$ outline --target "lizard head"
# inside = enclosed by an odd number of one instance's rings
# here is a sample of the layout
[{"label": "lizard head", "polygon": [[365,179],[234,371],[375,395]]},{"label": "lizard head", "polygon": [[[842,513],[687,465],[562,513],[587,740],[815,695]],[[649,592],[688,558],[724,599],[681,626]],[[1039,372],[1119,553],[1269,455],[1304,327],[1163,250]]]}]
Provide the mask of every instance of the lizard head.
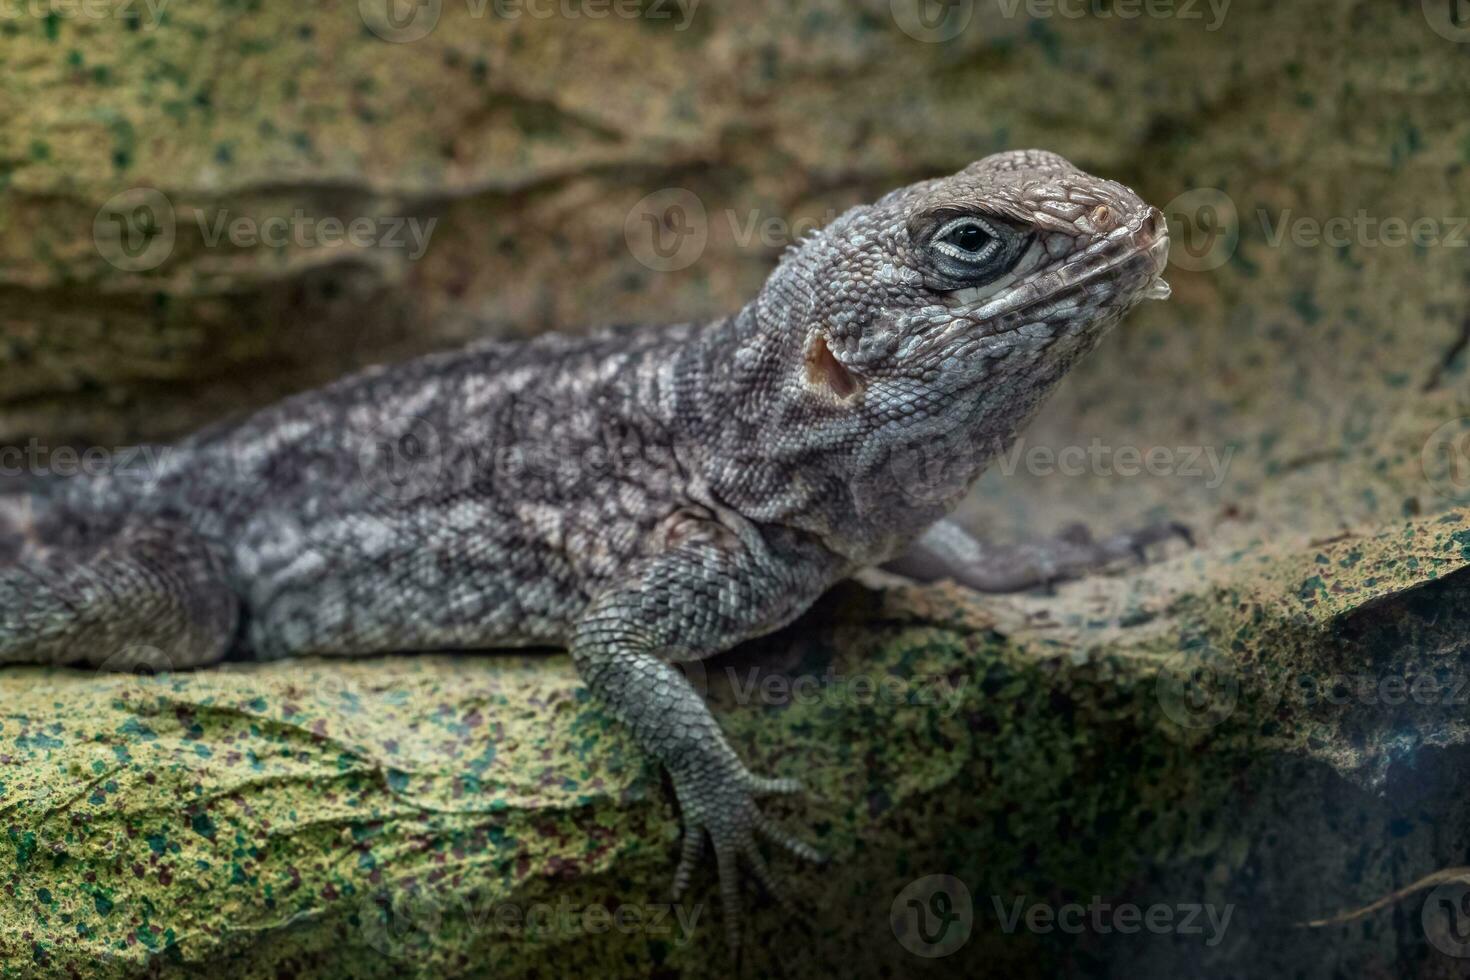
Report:
[{"label": "lizard head", "polygon": [[770,285],[780,288],[782,277],[795,281],[809,302],[781,302],[784,310],[801,313],[807,378],[816,394],[860,410],[909,416],[940,399],[982,398],[991,390],[1011,406],[1016,385],[1030,390],[1057,379],[1132,307],[1145,298],[1167,298],[1169,288],[1161,279],[1170,244],[1162,215],[1122,184],[1088,175],[1053,153],[1031,150],[994,154],[949,177],[914,184],[846,213],[795,251]]},{"label": "lizard head", "polygon": [[[1170,289],[1161,278],[1169,249],[1164,217],[1124,185],[1085,173],[1054,153],[1026,150],[991,155],[948,177],[913,184],[845,213],[788,252],[758,297],[755,312],[767,337],[780,336],[804,426],[828,431],[827,443],[849,456],[840,466],[862,480],[898,448],[960,434],[975,475],[1010,439],[1059,380],[1127,311],[1146,298],[1166,298]],[[944,494],[943,506],[954,504],[974,477]]]}]

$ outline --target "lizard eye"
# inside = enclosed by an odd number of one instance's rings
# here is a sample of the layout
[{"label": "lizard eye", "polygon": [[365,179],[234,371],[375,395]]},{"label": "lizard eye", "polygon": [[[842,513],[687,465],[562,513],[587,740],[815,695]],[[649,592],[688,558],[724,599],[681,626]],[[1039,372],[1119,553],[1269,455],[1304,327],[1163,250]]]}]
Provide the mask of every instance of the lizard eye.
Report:
[{"label": "lizard eye", "polygon": [[1002,275],[1014,266],[1028,243],[1029,235],[1008,223],[971,214],[961,214],[940,221],[926,234],[920,231],[920,241],[927,254],[927,265],[936,275],[938,289],[952,289],[983,284]]},{"label": "lizard eye", "polygon": [[981,263],[1000,248],[1000,240],[991,227],[978,219],[971,217],[953,219],[941,228],[934,241],[934,246],[951,257],[961,261]]}]

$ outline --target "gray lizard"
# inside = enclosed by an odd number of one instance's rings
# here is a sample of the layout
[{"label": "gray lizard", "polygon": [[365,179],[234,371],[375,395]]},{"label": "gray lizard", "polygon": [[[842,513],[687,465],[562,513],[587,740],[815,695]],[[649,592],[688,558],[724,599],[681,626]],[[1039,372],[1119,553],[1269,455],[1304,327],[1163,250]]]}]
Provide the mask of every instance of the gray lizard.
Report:
[{"label": "gray lizard", "polygon": [[754,300],[734,315],[709,322],[486,343],[365,372],[183,440],[155,468],[61,481],[0,506],[0,661],[127,666],[147,654],[172,668],[208,664],[232,651],[254,658],[564,645],[594,696],[670,774],[685,828],[674,893],[685,890],[708,837],[714,846],[729,941],[739,944],[739,864],[779,897],[783,892],[756,845],[758,835],[810,860],[817,851],[771,824],[755,799],[800,790],[797,781],[749,773],[676,663],[705,658],[790,622],[830,586],[864,566],[884,565],[927,580],[946,575],[985,590],[1014,590],[1093,569],[1173,532],[1166,526],[1096,541],[1077,535],[1017,549],[983,549],[944,517],[1078,359],[1140,299],[1164,297],[1168,237],[1161,214],[1119,183],[1090,176],[1048,151],[990,155],[952,176],[916,183],[849,211],[788,251]]}]

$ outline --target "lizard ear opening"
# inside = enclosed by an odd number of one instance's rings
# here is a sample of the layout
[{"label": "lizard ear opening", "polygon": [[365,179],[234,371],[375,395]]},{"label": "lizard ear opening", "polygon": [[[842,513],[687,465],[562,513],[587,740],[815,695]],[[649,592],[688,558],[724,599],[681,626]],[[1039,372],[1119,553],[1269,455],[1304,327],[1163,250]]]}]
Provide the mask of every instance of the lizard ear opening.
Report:
[{"label": "lizard ear opening", "polygon": [[832,353],[823,335],[818,332],[810,346],[806,361],[807,380],[813,385],[829,392],[840,401],[850,401],[863,390],[862,384]]}]

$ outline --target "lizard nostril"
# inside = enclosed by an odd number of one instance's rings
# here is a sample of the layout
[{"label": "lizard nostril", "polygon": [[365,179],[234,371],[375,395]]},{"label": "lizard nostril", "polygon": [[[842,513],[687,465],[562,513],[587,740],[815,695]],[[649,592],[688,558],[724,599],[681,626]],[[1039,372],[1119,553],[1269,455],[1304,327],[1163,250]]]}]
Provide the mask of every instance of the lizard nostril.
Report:
[{"label": "lizard nostril", "polygon": [[1151,237],[1156,238],[1167,234],[1167,225],[1161,211],[1154,207],[1150,207],[1146,214],[1143,225],[1143,230]]},{"label": "lizard nostril", "polygon": [[1115,223],[1113,211],[1106,205],[1098,205],[1089,215],[1091,222],[1099,232],[1105,232],[1111,229]]}]

